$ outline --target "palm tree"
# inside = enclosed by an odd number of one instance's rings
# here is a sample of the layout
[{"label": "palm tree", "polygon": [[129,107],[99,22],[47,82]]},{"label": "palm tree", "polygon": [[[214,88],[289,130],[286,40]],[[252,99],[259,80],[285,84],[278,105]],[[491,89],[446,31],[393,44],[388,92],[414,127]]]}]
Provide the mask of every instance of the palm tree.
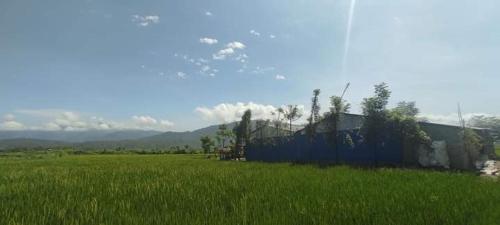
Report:
[{"label": "palm tree", "polygon": [[293,122],[299,119],[303,115],[301,111],[299,109],[297,105],[287,105],[287,108],[284,113],[285,118],[289,121],[289,124],[290,136],[293,134],[292,129],[292,122]]}]

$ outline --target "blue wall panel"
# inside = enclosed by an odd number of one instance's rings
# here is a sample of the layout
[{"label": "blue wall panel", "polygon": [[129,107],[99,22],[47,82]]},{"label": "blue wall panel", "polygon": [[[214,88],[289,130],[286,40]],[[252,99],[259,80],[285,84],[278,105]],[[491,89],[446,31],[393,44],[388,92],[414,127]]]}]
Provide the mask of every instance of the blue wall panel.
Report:
[{"label": "blue wall panel", "polygon": [[[304,135],[299,135],[292,137],[275,138],[267,140],[268,144],[260,144],[256,143],[248,146],[245,154],[248,161],[281,162],[320,162],[354,164],[367,165],[376,164],[384,164],[397,165],[401,163],[402,157],[402,150],[401,145],[397,141],[389,140],[384,142],[383,146],[379,146],[376,150],[364,143],[361,136],[355,132],[342,132],[336,149],[324,134],[319,134],[312,139]],[[345,138],[348,134],[351,138],[353,143],[346,143]]]}]

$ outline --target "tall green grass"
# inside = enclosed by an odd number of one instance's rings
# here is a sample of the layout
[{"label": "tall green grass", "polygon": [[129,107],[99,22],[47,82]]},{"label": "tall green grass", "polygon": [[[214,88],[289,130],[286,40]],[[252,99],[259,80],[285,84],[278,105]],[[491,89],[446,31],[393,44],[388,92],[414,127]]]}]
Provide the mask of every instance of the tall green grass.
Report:
[{"label": "tall green grass", "polygon": [[180,224],[185,225],[208,224],[259,224],[295,224],[299,225],[314,224],[382,224],[386,225],[397,224],[440,224],[500,224],[500,182],[478,177],[472,174],[410,170],[406,169],[380,169],[372,170],[343,167],[320,168],[310,165],[272,164],[207,160],[201,156],[169,155],[150,156],[146,155],[87,155],[29,159],[5,157],[0,159],[0,224],[135,224]]},{"label": "tall green grass", "polygon": [[496,146],[496,150],[495,150],[497,157],[500,157],[500,145],[496,145],[495,148]]}]

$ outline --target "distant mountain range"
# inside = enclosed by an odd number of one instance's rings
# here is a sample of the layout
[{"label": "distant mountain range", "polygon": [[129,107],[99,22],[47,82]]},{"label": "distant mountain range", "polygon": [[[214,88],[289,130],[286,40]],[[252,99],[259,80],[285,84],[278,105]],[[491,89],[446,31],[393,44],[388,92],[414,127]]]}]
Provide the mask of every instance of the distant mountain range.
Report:
[{"label": "distant mountain range", "polygon": [[[6,150],[18,148],[25,148],[29,149],[38,148],[72,147],[77,149],[86,150],[113,149],[121,148],[122,149],[144,149],[149,150],[169,148],[173,146],[183,146],[188,145],[193,148],[200,148],[200,138],[205,135],[215,137],[219,125],[215,125],[192,131],[180,132],[165,132],[137,130],[109,131],[96,130],[82,131],[0,131],[0,150]],[[232,129],[236,123],[230,123],[227,128]]]},{"label": "distant mountain range", "polygon": [[157,135],[163,133],[158,131],[132,130],[99,130],[77,131],[52,131],[30,130],[25,130],[21,131],[0,131],[0,140],[13,139],[34,139],[56,141],[74,143],[80,142],[97,141],[116,141],[132,139],[137,139]]},{"label": "distant mountain range", "polygon": [[[188,144],[191,148],[201,148],[200,137],[207,135],[215,138],[219,125],[214,125],[192,131],[178,132],[166,132],[135,130],[107,131],[99,130],[77,131],[35,131],[31,130],[23,131],[0,131],[0,150],[23,149],[70,147],[79,150],[95,150],[114,149],[139,150],[166,150],[172,147],[177,146],[183,147]],[[227,124],[228,129],[233,129],[237,122]],[[252,127],[255,128],[256,122],[252,120]],[[274,133],[274,128],[271,128],[268,132]],[[294,126],[294,130],[299,129],[299,126]]]}]

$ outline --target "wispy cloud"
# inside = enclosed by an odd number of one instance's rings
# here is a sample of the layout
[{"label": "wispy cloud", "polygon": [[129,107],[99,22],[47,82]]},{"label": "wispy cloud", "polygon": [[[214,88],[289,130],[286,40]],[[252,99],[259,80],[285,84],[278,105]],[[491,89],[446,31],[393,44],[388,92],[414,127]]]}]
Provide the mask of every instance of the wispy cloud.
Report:
[{"label": "wispy cloud", "polygon": [[205,15],[208,16],[213,16],[213,13],[209,11],[205,11]]},{"label": "wispy cloud", "polygon": [[203,75],[209,76],[211,77],[215,77],[215,76],[218,71],[217,69],[213,69],[209,66],[207,65],[203,65],[200,69],[199,73]]},{"label": "wispy cloud", "polygon": [[182,78],[180,79],[185,79],[186,77],[186,73],[182,72],[177,72],[177,77]]},{"label": "wispy cloud", "polygon": [[205,38],[200,38],[199,41],[201,43],[210,45],[217,44],[218,42],[218,40],[213,38],[203,37]]},{"label": "wispy cloud", "polygon": [[276,36],[272,34],[271,35],[270,33],[269,38],[272,39],[276,38]]},{"label": "wispy cloud", "polygon": [[252,29],[252,31],[251,29],[249,33],[255,36],[259,36],[262,35],[258,32]]},{"label": "wispy cloud", "polygon": [[202,66],[201,71],[206,72],[210,70],[210,66],[206,65],[204,66]]},{"label": "wispy cloud", "polygon": [[285,76],[278,74],[275,76],[276,81],[277,80],[284,80],[287,78]]},{"label": "wispy cloud", "polygon": [[273,71],[276,69],[273,67],[264,67],[256,66],[254,70],[253,69],[252,73],[257,74],[263,74],[267,72]]},{"label": "wispy cloud", "polygon": [[247,55],[243,53],[244,54],[240,54],[234,59],[236,60],[242,62],[240,63],[245,63],[247,61],[248,57]]},{"label": "wispy cloud", "polygon": [[136,23],[139,26],[145,27],[150,25],[152,24],[156,24],[160,22],[160,17],[156,15],[147,15],[143,16],[139,15],[135,14],[137,15],[132,15],[132,22]]}]

